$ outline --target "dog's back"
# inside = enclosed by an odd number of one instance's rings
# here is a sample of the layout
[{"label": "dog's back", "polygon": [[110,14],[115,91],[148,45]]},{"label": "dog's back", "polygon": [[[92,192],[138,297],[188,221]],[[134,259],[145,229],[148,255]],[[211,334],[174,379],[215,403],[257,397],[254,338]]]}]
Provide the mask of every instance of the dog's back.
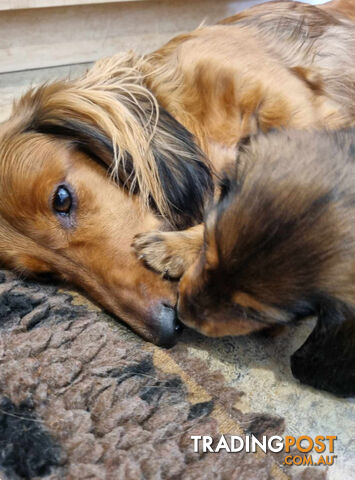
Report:
[{"label": "dog's back", "polygon": [[[344,111],[353,117],[355,113],[355,103],[347,100],[354,88],[355,64],[355,47],[354,22],[344,17],[330,14],[337,13],[335,5],[329,11],[299,2],[285,2],[275,1],[253,7],[224,20],[219,23],[227,25],[235,25],[240,28],[255,29],[262,40],[265,50],[274,58],[285,65],[308,85],[315,94],[328,96],[344,107]],[[355,7],[346,7],[355,16]]]},{"label": "dog's back", "polygon": [[354,88],[355,68],[355,24],[345,17],[335,16],[314,6],[292,1],[278,1],[255,6],[234,16],[225,19],[213,26],[204,26],[190,33],[179,35],[148,57],[144,66],[148,86],[154,93],[160,103],[194,134],[202,147],[217,168],[235,155],[234,145],[244,138],[261,131],[266,132],[273,128],[326,128],[337,129],[354,125],[355,115]]}]

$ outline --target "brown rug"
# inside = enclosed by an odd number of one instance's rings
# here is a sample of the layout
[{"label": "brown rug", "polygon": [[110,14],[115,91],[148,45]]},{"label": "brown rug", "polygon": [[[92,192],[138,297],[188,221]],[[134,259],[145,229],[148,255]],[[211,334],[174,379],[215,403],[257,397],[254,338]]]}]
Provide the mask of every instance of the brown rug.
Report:
[{"label": "brown rug", "polygon": [[[10,272],[0,270],[0,479],[60,479],[157,480],[168,479],[259,480],[296,478],[282,468],[282,458],[263,454],[231,453],[194,453],[191,435],[233,435],[253,434],[257,436],[283,434],[284,419],[261,413],[244,414],[235,406],[243,394],[227,386],[221,373],[210,370],[207,364],[189,355],[187,348],[182,343],[170,350],[161,349],[145,342],[80,296],[55,286],[20,280]],[[321,479],[324,475],[313,469],[307,469],[297,474],[298,479]]]}]

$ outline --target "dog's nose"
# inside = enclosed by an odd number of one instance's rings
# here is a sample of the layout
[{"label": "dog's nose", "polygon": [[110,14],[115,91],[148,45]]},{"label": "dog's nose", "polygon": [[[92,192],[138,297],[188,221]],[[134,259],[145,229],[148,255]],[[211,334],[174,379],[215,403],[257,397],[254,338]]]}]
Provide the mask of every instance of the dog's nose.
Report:
[{"label": "dog's nose", "polygon": [[177,341],[177,337],[182,330],[182,325],[178,319],[176,310],[172,307],[162,303],[157,309],[156,314],[156,320],[157,332],[156,339],[155,343],[159,346],[169,348],[175,345]]}]

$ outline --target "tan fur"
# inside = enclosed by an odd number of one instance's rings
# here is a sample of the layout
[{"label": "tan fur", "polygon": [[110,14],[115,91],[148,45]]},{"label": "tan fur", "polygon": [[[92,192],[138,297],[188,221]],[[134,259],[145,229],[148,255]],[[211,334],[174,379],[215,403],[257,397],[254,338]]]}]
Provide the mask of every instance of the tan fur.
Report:
[{"label": "tan fur", "polygon": [[[222,171],[232,162],[240,140],[254,133],[280,127],[307,128],[336,128],[354,123],[355,27],[350,21],[310,6],[285,1],[256,7],[213,26],[204,26],[194,31],[177,37],[158,50],[143,57],[133,53],[123,54],[99,61],[84,77],[44,85],[29,92],[15,104],[11,118],[0,126],[0,262],[24,273],[54,272],[85,289],[97,300],[154,342],[154,304],[175,304],[175,287],[142,266],[133,255],[131,243],[135,235],[150,230],[192,226],[202,220],[203,200],[209,196],[209,174]],[[78,198],[75,226],[64,229],[59,217],[54,215],[51,203],[56,186],[67,181]],[[198,251],[201,228],[192,234]],[[175,276],[182,272],[176,264],[170,268]],[[103,165],[114,179],[105,174]],[[201,154],[194,140],[203,149]]]},{"label": "tan fur", "polygon": [[321,5],[320,8],[327,10],[331,13],[343,15],[353,21],[355,21],[355,5],[353,0],[333,0]]},{"label": "tan fur", "polygon": [[[132,253],[130,246],[133,231],[140,232],[157,227],[161,224],[153,215],[142,209],[138,198],[132,198],[107,178],[104,171],[85,155],[77,153],[58,140],[45,138],[45,135],[28,133],[17,139],[8,138],[12,145],[10,150],[4,141],[1,155],[3,168],[1,172],[0,225],[0,249],[2,262],[21,273],[35,273],[54,272],[64,279],[78,285],[88,291],[95,300],[128,323],[138,332],[151,341],[157,341],[159,334],[154,319],[154,310],[159,302],[173,306],[175,302],[174,286],[140,265]],[[76,189],[79,208],[76,217],[76,227],[71,230],[63,229],[51,209],[50,200],[56,185],[65,180]],[[31,164],[34,157],[37,164]],[[17,195],[10,195],[13,190]]]},{"label": "tan fur", "polygon": [[[350,22],[340,22],[330,15],[314,7],[302,4],[285,2],[274,2],[251,8],[212,27],[203,27],[191,33],[178,36],[152,55],[147,56],[144,70],[147,75],[147,84],[154,92],[159,102],[166,108],[197,137],[203,148],[215,163],[214,153],[218,157],[242,138],[261,130],[284,126],[299,128],[316,127],[335,128],[353,123],[355,115],[354,89],[355,67],[355,48],[354,25]],[[216,143],[220,146],[220,151],[212,148]]]},{"label": "tan fur", "polygon": [[203,224],[191,228],[182,232],[167,232],[153,231],[136,235],[132,244],[140,260],[146,261],[151,268],[156,271],[171,278],[180,278],[182,275],[195,260],[200,252],[203,242]]},{"label": "tan fur", "polygon": [[[153,194],[160,209],[168,215],[169,210],[159,184],[156,165],[150,147],[150,140],[155,131],[157,123],[158,107],[157,100],[144,84],[144,76],[140,70],[140,66],[143,60],[132,53],[105,59],[97,62],[91,70],[80,79],[73,81],[65,81],[47,85],[31,91],[20,100],[14,107],[15,117],[17,112],[22,116],[24,110],[31,116],[35,114],[37,122],[52,122],[52,115],[73,116],[79,118],[82,122],[94,125],[107,135],[113,143],[114,155],[111,167],[113,178],[117,179],[119,166],[124,163],[123,153],[126,149],[135,158],[135,177],[130,180],[130,190],[134,190],[138,184],[143,202],[148,205],[148,195]],[[163,136],[158,140],[163,144],[169,143],[169,136]],[[20,119],[25,123],[26,119]]]}]

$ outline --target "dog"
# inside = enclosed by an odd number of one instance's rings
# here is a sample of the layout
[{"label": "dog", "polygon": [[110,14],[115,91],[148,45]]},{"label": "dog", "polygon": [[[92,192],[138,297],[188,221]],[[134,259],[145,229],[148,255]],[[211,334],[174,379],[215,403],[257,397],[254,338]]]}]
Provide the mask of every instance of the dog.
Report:
[{"label": "dog", "polygon": [[317,326],[306,342],[292,357],[292,370],[295,376],[307,384],[341,395],[355,395],[355,128],[332,132],[276,131],[250,139],[250,143],[241,147],[235,171],[224,178],[219,201],[207,212],[204,229],[189,238],[186,232],[158,232],[139,235],[135,241],[136,252],[150,267],[174,277],[182,275],[179,288],[178,315],[182,322],[208,336],[242,335],[285,325],[310,315],[318,315]]},{"label": "dog", "polygon": [[96,301],[125,322],[146,339],[160,345],[173,345],[179,327],[174,308],[176,304],[176,285],[145,269],[135,256],[131,244],[135,235],[150,230],[186,229],[202,223],[204,207],[213,195],[218,176],[228,163],[234,162],[238,142],[252,134],[274,128],[340,128],[354,123],[355,27],[349,19],[312,6],[290,2],[277,2],[256,7],[213,26],[203,26],[190,33],[180,35],[155,52],[145,56],[128,53],[100,61],[81,78],[50,83],[30,91],[15,103],[11,117],[0,126],[0,263],[23,274],[40,276],[52,273],[84,290]]}]

